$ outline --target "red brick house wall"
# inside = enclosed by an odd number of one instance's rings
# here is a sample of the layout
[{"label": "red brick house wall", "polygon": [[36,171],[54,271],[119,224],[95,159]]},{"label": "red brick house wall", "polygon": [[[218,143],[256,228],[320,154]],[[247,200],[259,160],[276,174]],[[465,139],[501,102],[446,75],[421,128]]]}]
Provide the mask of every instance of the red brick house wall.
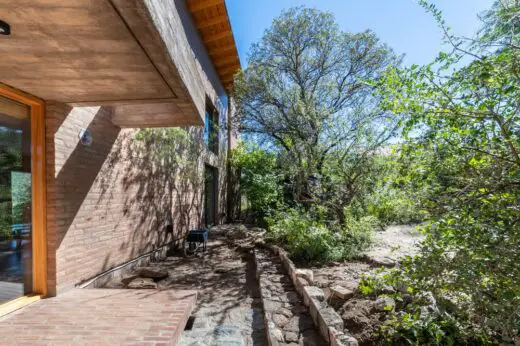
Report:
[{"label": "red brick house wall", "polygon": [[[46,124],[47,178],[47,194],[48,282],[51,295],[65,291],[94,276],[153,250],[181,236],[182,227],[179,223],[179,202],[172,185],[176,177],[172,176],[170,167],[165,167],[151,159],[146,150],[135,138],[138,129],[121,129],[111,123],[111,108],[93,107],[74,107],[54,102],[47,102]],[[225,146],[221,146],[219,157],[209,153],[200,159],[218,168],[219,178],[219,210],[225,210],[225,173]],[[193,210],[190,228],[198,227],[201,222],[202,206],[197,204]],[[88,130],[92,137],[92,143],[89,147],[79,143],[80,130]],[[168,212],[173,220],[174,235],[166,234],[166,226]],[[182,191],[184,198],[194,191]]]}]

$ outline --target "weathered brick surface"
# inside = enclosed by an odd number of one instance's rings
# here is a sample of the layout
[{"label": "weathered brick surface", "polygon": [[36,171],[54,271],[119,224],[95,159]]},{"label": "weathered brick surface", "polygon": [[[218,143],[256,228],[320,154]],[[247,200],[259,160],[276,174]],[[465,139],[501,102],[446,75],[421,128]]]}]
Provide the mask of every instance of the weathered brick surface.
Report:
[{"label": "weathered brick surface", "polygon": [[0,320],[1,344],[12,345],[44,344],[51,345],[176,345],[189,316],[195,305],[196,293],[191,291],[163,290],[74,289],[58,297],[42,300],[6,316]]},{"label": "weathered brick surface", "polygon": [[[155,249],[182,236],[181,231],[186,229],[180,211],[195,197],[190,217],[190,228],[200,227],[202,220],[202,190],[192,191],[175,175],[175,168],[159,164],[150,158],[149,149],[135,140],[136,129],[121,129],[110,122],[111,109],[99,107],[70,107],[61,103],[48,102],[46,115],[47,191],[48,284],[51,295],[63,292],[94,276]],[[225,206],[225,152],[219,157],[207,153],[201,160],[211,163],[219,168],[219,206]],[[91,146],[85,146],[79,143],[79,132],[87,128],[93,139]],[[165,232],[169,213],[173,224],[173,234]],[[193,132],[199,136],[201,129]],[[174,190],[174,185],[182,187]]]}]

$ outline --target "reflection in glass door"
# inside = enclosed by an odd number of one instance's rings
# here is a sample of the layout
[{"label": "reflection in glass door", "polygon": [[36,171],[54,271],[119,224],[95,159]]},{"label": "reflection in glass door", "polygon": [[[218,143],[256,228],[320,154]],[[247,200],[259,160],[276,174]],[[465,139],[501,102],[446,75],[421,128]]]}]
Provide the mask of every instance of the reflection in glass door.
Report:
[{"label": "reflection in glass door", "polygon": [[0,304],[19,297],[32,291],[32,270],[31,219],[31,204],[32,200],[31,191],[31,130],[30,107],[0,95]]}]

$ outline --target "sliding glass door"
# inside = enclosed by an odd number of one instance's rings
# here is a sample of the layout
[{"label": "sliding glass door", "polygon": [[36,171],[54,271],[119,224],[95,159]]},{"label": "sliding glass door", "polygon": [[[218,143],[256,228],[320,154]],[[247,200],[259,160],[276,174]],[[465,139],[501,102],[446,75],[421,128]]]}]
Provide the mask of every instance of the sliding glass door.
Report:
[{"label": "sliding glass door", "polygon": [[31,110],[29,106],[0,95],[0,304],[24,295],[33,291],[32,248],[32,229],[31,146]]}]

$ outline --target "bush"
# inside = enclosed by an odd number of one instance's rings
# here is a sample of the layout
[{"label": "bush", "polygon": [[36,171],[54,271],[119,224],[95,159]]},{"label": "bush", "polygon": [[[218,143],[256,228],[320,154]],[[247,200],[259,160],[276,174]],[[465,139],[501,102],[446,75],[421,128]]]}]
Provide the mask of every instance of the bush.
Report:
[{"label": "bush", "polygon": [[240,177],[240,189],[247,201],[252,212],[258,213],[262,216],[271,208],[276,207],[282,198],[281,177],[276,168],[276,155],[251,144],[246,144],[242,142],[233,150],[232,157],[232,161],[233,167],[239,171]]},{"label": "bush", "polygon": [[[395,308],[388,310],[383,323],[377,333],[382,344],[403,345],[484,345],[493,344],[514,345],[518,335],[518,330],[514,331],[509,335],[500,332],[497,327],[486,326],[475,322],[472,318],[471,302],[467,296],[458,295],[453,292],[446,291],[441,294],[436,294],[417,284],[413,274],[408,271],[415,258],[407,258],[403,267],[391,270],[378,270],[362,277],[359,288],[361,294],[372,299],[382,296],[390,296],[396,303]],[[511,317],[515,318],[515,307],[510,312]],[[493,321],[490,317],[488,321]]]},{"label": "bush", "polygon": [[348,227],[342,230],[336,231],[330,231],[329,227],[325,226],[324,222],[314,217],[312,212],[307,212],[299,208],[288,208],[290,209],[281,210],[274,212],[267,218],[269,232],[272,238],[278,243],[283,245],[295,261],[308,263],[313,262],[327,262],[341,260],[354,257],[371,244],[371,234],[376,224],[376,220],[371,217],[367,217],[357,220],[351,219]]},{"label": "bush", "polygon": [[409,197],[409,193],[394,188],[392,189],[386,189],[383,191],[373,194],[371,201],[368,205],[368,210],[369,214],[377,218],[383,227],[392,224],[403,224],[418,223],[424,221],[426,217],[426,213],[420,210],[416,200],[415,201]]}]

